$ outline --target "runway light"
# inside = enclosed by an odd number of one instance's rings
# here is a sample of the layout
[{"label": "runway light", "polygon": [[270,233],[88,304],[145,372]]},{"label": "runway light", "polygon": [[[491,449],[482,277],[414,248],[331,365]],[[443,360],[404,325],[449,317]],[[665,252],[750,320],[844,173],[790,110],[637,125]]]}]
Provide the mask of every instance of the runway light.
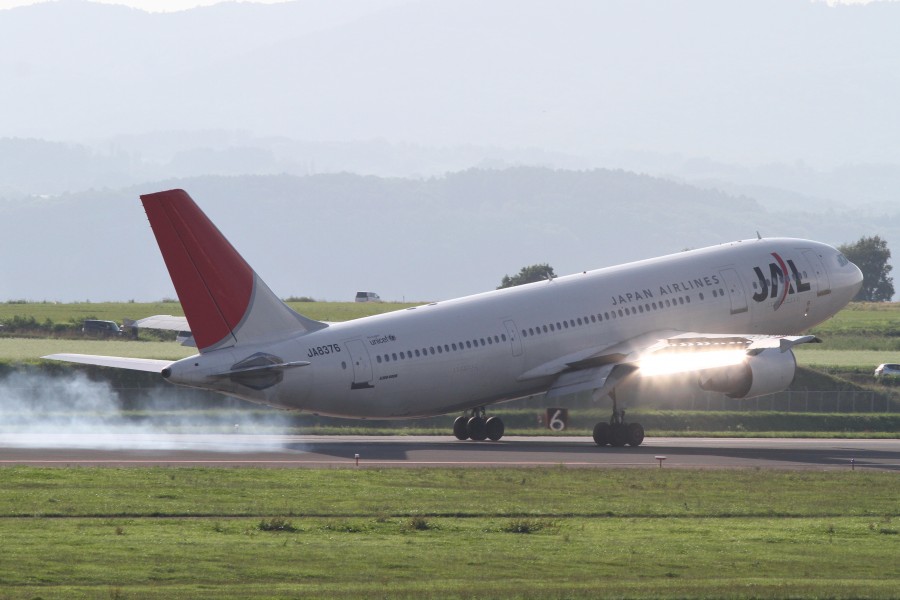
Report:
[{"label": "runway light", "polygon": [[667,457],[665,456],[656,456],[654,457],[659,463],[659,468],[662,468],[663,462],[663,461],[667,459]]},{"label": "runway light", "polygon": [[358,466],[359,466],[359,460],[360,456],[358,453],[354,455],[355,461],[355,465]]},{"label": "runway light", "polygon": [[648,377],[673,374],[736,365],[741,363],[746,357],[745,350],[738,350],[704,351],[695,352],[661,353],[652,355],[641,361],[639,373]]}]

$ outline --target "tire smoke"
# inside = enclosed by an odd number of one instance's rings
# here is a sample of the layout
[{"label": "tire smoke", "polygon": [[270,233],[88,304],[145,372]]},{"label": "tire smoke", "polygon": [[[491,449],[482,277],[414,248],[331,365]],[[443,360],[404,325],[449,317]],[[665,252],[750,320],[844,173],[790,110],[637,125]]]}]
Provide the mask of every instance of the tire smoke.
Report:
[{"label": "tire smoke", "polygon": [[223,408],[215,410],[171,410],[177,403],[177,389],[155,388],[142,392],[139,403],[141,410],[125,410],[118,393],[108,382],[94,381],[82,373],[54,376],[32,373],[14,372],[0,380],[0,447],[125,449],[198,450],[221,452],[274,451],[284,449],[281,443],[262,442],[254,433],[283,433],[291,425],[287,413]]}]

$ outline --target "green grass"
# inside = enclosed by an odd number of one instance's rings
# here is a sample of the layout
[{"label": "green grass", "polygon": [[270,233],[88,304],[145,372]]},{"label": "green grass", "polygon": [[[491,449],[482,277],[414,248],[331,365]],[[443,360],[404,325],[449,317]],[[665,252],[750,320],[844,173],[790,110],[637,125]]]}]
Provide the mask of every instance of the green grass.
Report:
[{"label": "green grass", "polygon": [[[65,303],[43,302],[0,302],[0,323],[8,321],[14,317],[32,317],[41,324],[48,319],[55,323],[79,323],[85,319],[111,320],[120,323],[126,318],[135,320],[155,315],[164,314],[183,316],[183,311],[179,302],[159,302],[149,303],[129,302]],[[390,303],[322,302],[288,302],[289,306],[298,312],[316,320],[335,321],[343,321],[398,310],[422,303]]]},{"label": "green grass", "polygon": [[886,362],[900,362],[900,352],[889,352],[869,350],[838,350],[801,347],[796,347],[794,351],[799,365],[814,368],[832,367],[837,368],[865,368],[871,370],[870,376],[879,364]]},{"label": "green grass", "polygon": [[835,334],[858,333],[897,335],[900,331],[900,302],[885,302],[883,303],[852,303],[829,320],[813,328],[814,333],[826,336]]},{"label": "green grass", "polygon": [[196,348],[182,346],[175,342],[165,342],[118,340],[70,339],[35,338],[0,338],[0,356],[4,361],[15,362],[35,362],[42,356],[57,353],[72,353],[173,360],[187,357],[197,353]]},{"label": "green grass", "polygon": [[539,469],[334,469],[96,468],[66,469],[11,467],[0,469],[0,517],[213,517],[220,518],[269,516],[341,518],[362,517],[527,517],[718,518],[743,517],[847,517],[900,516],[900,480],[895,473],[866,472],[698,471],[650,468],[645,470],[615,469],[606,470],[553,468]]},{"label": "green grass", "polygon": [[900,480],[892,473],[633,470],[519,469],[336,470],[11,468],[0,471],[4,484],[0,490],[0,598],[356,598],[360,597],[449,598],[584,598],[607,597],[660,598],[896,598],[900,567],[895,558],[900,552]]}]

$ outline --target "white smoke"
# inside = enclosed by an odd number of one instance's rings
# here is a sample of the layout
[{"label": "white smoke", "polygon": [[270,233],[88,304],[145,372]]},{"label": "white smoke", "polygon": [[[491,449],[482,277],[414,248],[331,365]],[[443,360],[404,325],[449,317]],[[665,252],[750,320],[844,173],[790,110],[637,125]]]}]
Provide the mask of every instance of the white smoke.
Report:
[{"label": "white smoke", "polygon": [[171,397],[177,389],[155,388],[141,397],[139,413],[123,410],[118,393],[106,382],[93,381],[80,372],[59,376],[14,372],[0,380],[0,447],[192,450],[224,452],[260,452],[282,450],[283,445],[276,436],[260,436],[253,433],[284,433],[290,425],[286,413],[233,409],[209,410],[170,410],[178,402]]}]

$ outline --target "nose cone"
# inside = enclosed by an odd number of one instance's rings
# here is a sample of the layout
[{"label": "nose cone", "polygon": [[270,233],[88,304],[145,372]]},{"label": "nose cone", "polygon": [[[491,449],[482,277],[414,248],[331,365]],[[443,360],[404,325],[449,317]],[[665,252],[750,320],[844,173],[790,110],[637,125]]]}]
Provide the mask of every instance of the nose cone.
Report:
[{"label": "nose cone", "polygon": [[853,262],[849,262],[832,275],[835,277],[834,285],[836,289],[840,290],[841,294],[845,302],[849,302],[854,299],[863,285],[864,277],[862,272]]},{"label": "nose cone", "polygon": [[864,282],[864,277],[862,271],[853,263],[850,264],[853,266],[854,271],[853,280],[853,292],[852,297],[855,297],[861,288]]}]

